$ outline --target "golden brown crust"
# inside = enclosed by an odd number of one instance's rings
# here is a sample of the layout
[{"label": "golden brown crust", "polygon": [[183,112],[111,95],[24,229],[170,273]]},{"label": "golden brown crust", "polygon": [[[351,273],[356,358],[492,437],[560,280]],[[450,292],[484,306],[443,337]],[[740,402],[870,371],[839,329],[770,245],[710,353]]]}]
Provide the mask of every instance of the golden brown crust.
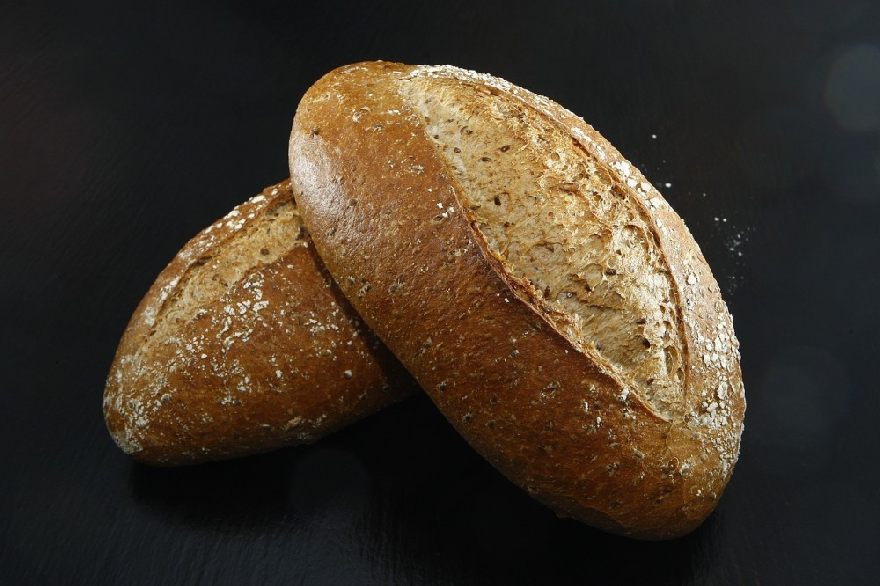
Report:
[{"label": "golden brown crust", "polygon": [[123,450],[145,463],[171,465],[229,458],[314,440],[384,407],[417,388],[396,360],[363,325],[324,269],[301,224],[288,180],[263,191],[193,238],[163,270],[134,313],[117,350],[104,394],[104,412],[109,431]]},{"label": "golden brown crust", "polygon": [[[355,308],[419,381],[457,430],[500,471],[563,516],[570,516],[613,532],[646,538],[666,538],[692,531],[712,510],[730,476],[737,455],[744,407],[737,349],[730,318],[713,277],[688,230],[659,194],[592,128],[553,102],[494,78],[449,67],[418,67],[371,61],[341,68],[320,79],[305,95],[295,117],[290,146],[291,177],[304,218],[325,263]],[[680,391],[686,409],[672,419],[660,415],[628,389],[608,365],[557,328],[533,290],[512,278],[503,262],[491,254],[462,207],[462,186],[425,132],[426,122],[407,100],[401,86],[416,76],[437,76],[493,92],[499,101],[515,99],[565,129],[572,138],[570,147],[596,159],[614,187],[637,201],[652,227],[652,246],[658,247],[674,280],[685,352],[686,381]]]}]

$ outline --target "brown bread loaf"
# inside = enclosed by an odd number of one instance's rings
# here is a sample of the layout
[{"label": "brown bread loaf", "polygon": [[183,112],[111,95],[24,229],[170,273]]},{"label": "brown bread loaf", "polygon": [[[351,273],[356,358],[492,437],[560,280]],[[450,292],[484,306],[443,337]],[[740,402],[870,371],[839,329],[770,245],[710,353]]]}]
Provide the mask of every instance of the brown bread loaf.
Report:
[{"label": "brown bread loaf", "polygon": [[675,537],[693,530],[714,509],[737,461],[745,402],[732,320],[706,261],[684,223],[652,185],[595,130],[562,106],[499,79],[454,68],[370,62],[339,68],[318,81],[302,99],[295,117],[289,152],[294,193],[321,257],[354,307],[414,376],[458,431],[501,472],[558,513],[616,533],[651,539]]},{"label": "brown bread loaf", "polygon": [[228,458],[309,442],[389,405],[418,388],[394,358],[364,326],[325,271],[304,229],[287,180],[264,190],[194,237],[163,270],[134,313],[120,343],[107,382],[103,402],[106,424],[118,446],[143,463],[173,465]]}]

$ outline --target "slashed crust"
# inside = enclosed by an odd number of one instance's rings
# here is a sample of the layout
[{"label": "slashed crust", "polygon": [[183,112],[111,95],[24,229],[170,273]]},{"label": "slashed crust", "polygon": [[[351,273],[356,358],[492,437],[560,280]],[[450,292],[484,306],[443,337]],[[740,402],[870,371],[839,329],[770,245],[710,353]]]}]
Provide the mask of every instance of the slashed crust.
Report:
[{"label": "slashed crust", "polygon": [[324,269],[302,224],[288,180],[265,189],[193,238],[162,271],[134,313],[120,343],[108,377],[103,404],[108,429],[119,446],[138,460],[153,464],[170,465],[223,459],[312,441],[396,401],[417,388],[393,356],[366,329]]},{"label": "slashed crust", "polygon": [[[591,127],[555,103],[498,79],[450,67],[419,67],[370,61],[341,68],[317,81],[299,104],[290,143],[291,172],[296,197],[322,258],[353,306],[414,375],[457,430],[500,471],[557,512],[614,532],[646,538],[670,538],[691,531],[713,510],[736,462],[745,406],[733,325],[710,269],[682,221],[643,176]],[[626,372],[615,372],[602,357],[561,328],[566,315],[559,316],[495,254],[462,203],[468,200],[456,175],[426,131],[427,122],[403,89],[410,79],[427,77],[460,82],[464,101],[473,87],[492,92],[499,102],[516,101],[572,137],[566,153],[596,162],[609,186],[629,197],[650,226],[650,246],[656,247],[670,276],[685,371],[679,393],[682,409],[662,415],[630,388]],[[516,178],[517,169],[501,170]]]}]

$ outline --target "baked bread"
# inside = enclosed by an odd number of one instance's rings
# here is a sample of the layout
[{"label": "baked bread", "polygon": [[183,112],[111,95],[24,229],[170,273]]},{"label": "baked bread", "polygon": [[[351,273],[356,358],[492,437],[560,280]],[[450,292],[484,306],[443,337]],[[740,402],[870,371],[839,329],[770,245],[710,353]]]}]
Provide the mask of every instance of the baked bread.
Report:
[{"label": "baked bread", "polygon": [[737,460],[745,406],[737,340],[716,280],[686,226],[654,187],[593,128],[558,104],[497,78],[451,67],[368,62],[336,69],[317,82],[304,96],[295,115],[289,154],[294,191],[307,227],[327,267],[356,310],[410,371],[457,430],[502,473],[558,513],[615,533],[650,539],[670,538],[692,531],[714,509]]},{"label": "baked bread", "polygon": [[121,340],[109,374],[103,402],[106,425],[117,444],[136,459],[150,464],[171,465],[223,459],[312,441],[396,401],[418,388],[392,355],[365,328],[324,269],[305,231],[291,192],[289,180],[268,188],[238,207],[193,238],[162,271],[134,313]]}]

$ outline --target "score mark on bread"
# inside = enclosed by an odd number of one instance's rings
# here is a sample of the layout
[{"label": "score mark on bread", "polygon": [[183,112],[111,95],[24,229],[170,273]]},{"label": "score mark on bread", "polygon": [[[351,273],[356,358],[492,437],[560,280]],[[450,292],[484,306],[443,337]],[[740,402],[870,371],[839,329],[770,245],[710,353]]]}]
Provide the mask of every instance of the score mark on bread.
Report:
[{"label": "score mark on bread", "polygon": [[153,464],[170,465],[222,459],[313,441],[401,398],[416,388],[392,355],[366,329],[324,269],[309,240],[293,198],[289,180],[268,188],[238,207],[193,238],[160,275],[135,312],[120,343],[105,389],[104,410],[108,428],[119,446],[139,460]]},{"label": "score mark on bread", "polygon": [[[358,312],[412,373],[459,432],[499,470],[557,512],[617,533],[648,538],[677,536],[695,528],[714,508],[737,460],[745,403],[732,321],[708,266],[684,223],[646,179],[588,124],[554,102],[494,77],[455,68],[368,62],[336,69],[313,85],[299,105],[290,142],[291,175],[303,215],[322,258]],[[370,291],[360,292],[357,283],[371,283]]]}]

